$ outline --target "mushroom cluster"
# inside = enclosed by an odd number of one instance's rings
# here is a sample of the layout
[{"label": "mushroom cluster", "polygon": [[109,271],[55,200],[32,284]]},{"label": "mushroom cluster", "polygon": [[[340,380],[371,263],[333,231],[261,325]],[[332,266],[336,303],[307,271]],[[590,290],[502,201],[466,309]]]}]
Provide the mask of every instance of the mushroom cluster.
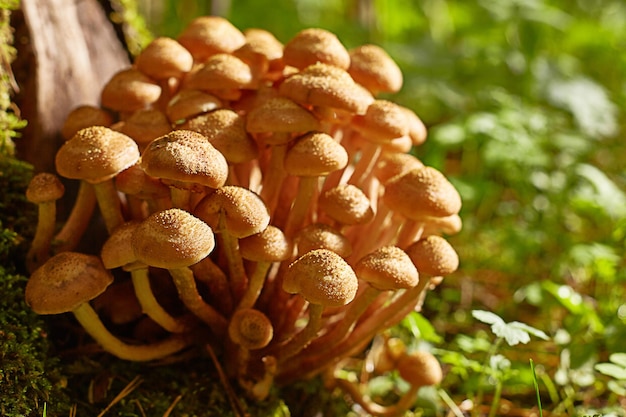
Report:
[{"label": "mushroom cluster", "polygon": [[[208,344],[219,355],[228,374],[255,399],[265,398],[273,384],[284,384],[337,368],[346,357],[362,354],[374,337],[420,307],[426,292],[458,267],[458,255],[444,237],[460,231],[461,196],[444,175],[407,152],[426,140],[426,128],[414,111],[377,96],[399,91],[403,77],[396,63],[379,46],[367,45],[347,50],[333,33],[320,29],[304,29],[283,45],[268,31],[253,28],[242,32],[222,17],[208,16],[194,19],[177,39],[161,37],[152,41],[129,68],[114,75],[101,91],[101,107],[83,105],[69,113],[61,134],[67,139],[56,155],[57,175],[80,184],[73,207],[59,229],[55,229],[55,203],[65,192],[56,174],[41,173],[33,179],[27,198],[40,206],[39,226],[27,260],[32,273],[26,289],[26,300],[34,311],[43,314],[73,312],[89,334],[108,352],[128,360],[152,360],[169,356],[198,343]],[[106,235],[97,254],[79,253],[93,222],[101,222]],[[425,379],[415,375],[428,370],[412,364],[410,380]],[[407,407],[405,399],[398,406],[380,411],[381,416]],[[122,336],[109,329],[133,329]]]}]

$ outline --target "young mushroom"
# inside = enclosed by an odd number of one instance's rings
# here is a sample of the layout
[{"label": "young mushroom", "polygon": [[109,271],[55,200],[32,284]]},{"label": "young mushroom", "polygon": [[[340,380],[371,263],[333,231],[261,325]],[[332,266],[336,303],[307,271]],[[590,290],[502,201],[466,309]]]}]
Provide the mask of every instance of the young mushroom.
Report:
[{"label": "young mushroom", "polygon": [[148,361],[165,357],[184,349],[189,343],[180,335],[175,335],[158,342],[141,345],[132,345],[122,341],[116,337],[107,329],[91,306],[89,301],[102,294],[113,281],[113,277],[109,271],[105,269],[100,259],[96,256],[72,252],[64,252],[54,256],[33,272],[27,283],[25,296],[27,304],[38,314],[61,314],[67,312],[72,312],[78,321],[92,338],[105,350],[122,359],[137,361]]}]

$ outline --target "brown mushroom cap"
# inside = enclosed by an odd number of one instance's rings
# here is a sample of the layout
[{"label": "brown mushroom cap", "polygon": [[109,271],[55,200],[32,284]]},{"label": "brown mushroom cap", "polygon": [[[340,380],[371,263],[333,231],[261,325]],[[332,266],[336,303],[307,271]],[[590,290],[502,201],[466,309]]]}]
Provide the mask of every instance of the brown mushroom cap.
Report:
[{"label": "brown mushroom cap", "polygon": [[[270,220],[270,216],[267,208],[261,198],[253,192],[245,188],[237,186],[223,186],[201,200],[197,205],[194,212],[198,217],[206,222],[217,232],[221,232],[220,227],[224,227],[234,237],[241,238],[261,232],[268,226]],[[222,218],[223,224],[220,226],[220,218]]]},{"label": "brown mushroom cap", "polygon": [[61,129],[61,133],[64,139],[68,140],[80,130],[92,126],[110,126],[114,121],[112,115],[105,110],[95,106],[89,105],[82,105],[75,108],[67,115],[64,123]]},{"label": "brown mushroom cap", "polygon": [[387,153],[382,155],[377,162],[373,172],[382,184],[386,183],[389,179],[413,169],[422,168],[424,165],[419,159],[412,155],[407,153]]},{"label": "brown mushroom cap", "polygon": [[213,111],[199,115],[188,120],[179,126],[178,128],[197,132],[203,135],[217,150],[221,152],[229,163],[235,164],[252,160],[258,157],[258,151],[257,144],[248,133],[245,128],[245,118],[232,110],[228,109],[218,109]]},{"label": "brown mushroom cap", "polygon": [[395,62],[384,49],[376,45],[367,44],[349,50],[350,60],[350,66],[348,71],[354,80],[358,83],[362,85],[374,94],[381,92],[388,92],[392,93],[400,90],[402,86],[403,80],[402,72]]},{"label": "brown mushroom cap", "polygon": [[193,265],[203,259],[210,254],[215,245],[213,232],[209,225],[186,211],[174,208],[155,213],[139,224],[132,235],[131,242],[135,255],[139,261],[151,266],[167,269],[171,269]]},{"label": "brown mushroom cap", "polygon": [[253,72],[253,76],[258,79],[272,79],[281,71],[284,66],[283,57],[283,46],[281,42],[277,40],[271,32],[262,29],[252,28],[244,31],[244,35],[246,39],[246,43],[232,53],[232,54],[248,64]]},{"label": "brown mushroom cap", "polygon": [[132,236],[139,224],[139,221],[130,221],[124,223],[116,228],[112,232],[102,246],[100,254],[104,267],[108,269],[112,269],[121,267],[129,266],[138,261],[132,248],[131,241]]},{"label": "brown mushroom cap", "polygon": [[223,155],[208,141],[206,137],[196,132],[185,130],[176,130],[151,142],[143,152],[141,164],[146,173],[151,176],[161,178],[163,182],[176,187],[193,189],[198,186],[206,186],[212,188],[218,188],[225,183],[228,175],[228,164]]},{"label": "brown mushroom cap", "polygon": [[462,218],[457,214],[452,214],[454,215],[443,217],[428,217],[424,218],[424,228],[422,236],[433,235],[439,235],[444,234],[449,235],[453,235],[460,232],[462,228]]},{"label": "brown mushroom cap", "polygon": [[[285,97],[273,97],[263,101],[259,106],[252,109],[248,114],[246,118],[246,128],[249,133],[290,133],[301,132],[303,133],[320,129],[320,123],[314,115],[304,108],[293,101]],[[272,145],[280,144],[289,137],[277,135],[275,141],[271,136],[266,139],[265,143]]]},{"label": "brown mushroom cap", "polygon": [[423,122],[417,115],[414,111],[408,108],[401,106],[401,108],[405,113],[408,123],[408,134],[411,139],[413,145],[418,146],[422,144],[426,141],[427,135],[427,129]]},{"label": "brown mushroom cap", "polygon": [[233,315],[230,321],[228,329],[229,336],[234,343],[246,349],[253,350],[262,348],[268,345],[273,337],[273,327],[271,322],[265,314],[258,310],[250,308],[238,309]]},{"label": "brown mushroom cap", "polygon": [[443,377],[441,366],[438,361],[431,353],[423,351],[415,351],[400,356],[397,362],[397,368],[401,377],[412,385],[418,387],[436,385],[442,381]]},{"label": "brown mushroom cap", "polygon": [[417,241],[405,249],[407,253],[420,273],[426,274],[432,276],[443,276],[448,275],[456,271],[459,265],[459,258],[457,253],[447,240],[440,236],[432,235]]},{"label": "brown mushroom cap", "polygon": [[[208,60],[201,64],[190,72],[184,82],[184,87],[187,88],[213,92],[214,94],[219,96],[219,90],[244,88],[249,86],[253,78],[250,68],[247,64],[238,58],[232,55],[223,53],[211,56]],[[229,97],[219,97],[228,99]]]},{"label": "brown mushroom cap", "polygon": [[161,87],[153,80],[135,68],[129,68],[118,72],[106,83],[101,92],[101,100],[102,106],[120,112],[131,112],[144,108],[157,101],[161,94]]},{"label": "brown mushroom cap", "polygon": [[322,63],[317,63],[307,67],[303,70],[290,76],[281,83],[279,90],[280,95],[287,97],[300,104],[338,109],[357,114],[365,114],[367,108],[374,100],[373,96],[363,87],[355,83],[347,72],[339,68]]},{"label": "brown mushroom cap", "polygon": [[398,105],[388,100],[376,100],[369,105],[364,115],[357,115],[352,119],[351,126],[362,135],[366,139],[376,143],[386,143],[394,139],[407,135],[409,127],[405,110]]},{"label": "brown mushroom cap", "polygon": [[318,249],[306,253],[291,264],[284,276],[283,289],[290,293],[299,293],[310,303],[328,306],[341,306],[349,303],[355,297],[358,285],[358,279],[349,264],[335,252],[324,249]]},{"label": "brown mushroom cap", "polygon": [[115,178],[115,185],[117,190],[123,193],[136,196],[141,199],[150,199],[170,197],[170,189],[158,179],[150,176],[142,169],[140,164],[136,164],[117,174]]},{"label": "brown mushroom cap", "polygon": [[335,34],[326,30],[317,28],[308,28],[299,32],[290,40],[285,44],[283,54],[285,64],[301,69],[319,62],[331,65],[347,70],[350,65],[350,57],[348,52]]},{"label": "brown mushroom cap", "polygon": [[315,223],[305,227],[299,231],[296,237],[298,255],[302,255],[313,250],[320,249],[327,249],[332,251],[345,258],[351,255],[352,251],[352,246],[349,239],[336,229],[328,225],[320,223]]},{"label": "brown mushroom cap", "polygon": [[178,123],[181,121],[203,113],[205,113],[216,109],[222,107],[222,103],[220,99],[208,93],[199,90],[191,89],[185,89],[180,91],[169,101],[165,110],[167,116],[172,123]]},{"label": "brown mushroom cap", "polygon": [[421,168],[416,168],[392,178],[385,185],[385,193],[383,197],[384,202],[393,210],[410,219],[417,219],[421,216],[428,216],[443,217],[458,213],[461,207],[461,199],[458,192],[442,173],[434,168],[425,166]]},{"label": "brown mushroom cap", "polygon": [[194,19],[183,31],[176,40],[188,50],[197,62],[201,62],[205,60],[210,56],[219,53],[229,53],[241,47],[246,41],[244,35],[233,25],[227,20],[218,16],[203,16]]},{"label": "brown mushroom cap", "polygon": [[290,254],[290,246],[288,241],[283,232],[278,228],[269,224],[263,231],[246,237],[239,240],[239,249],[242,257],[249,260],[259,262],[276,262],[286,260]]},{"label": "brown mushroom cap", "polygon": [[374,213],[369,200],[362,190],[351,184],[343,184],[329,189],[322,193],[318,201],[319,208],[323,211],[330,217],[340,223],[348,225],[366,223],[373,219]]},{"label": "brown mushroom cap", "polygon": [[348,154],[344,147],[326,133],[318,132],[311,132],[297,138],[294,144],[287,152],[284,162],[284,168],[290,175],[308,177],[328,175],[330,173],[343,168],[348,164]]},{"label": "brown mushroom cap", "polygon": [[166,79],[171,77],[180,78],[186,73],[190,71],[193,65],[193,58],[190,52],[177,41],[167,37],[157,37],[148,44],[139,54],[135,60],[135,66],[143,73],[156,80]]},{"label": "brown mushroom cap", "polygon": [[64,194],[65,188],[60,180],[56,175],[49,173],[38,173],[29,182],[26,192],[26,199],[32,203],[38,204],[55,201],[61,198]]},{"label": "brown mushroom cap", "polygon": [[171,124],[165,114],[161,111],[157,109],[142,109],[135,112],[127,119],[121,122],[116,129],[135,140],[140,145],[145,145],[155,139],[168,133],[172,130]]},{"label": "brown mushroom cap", "polygon": [[418,284],[419,278],[418,271],[408,255],[400,248],[393,246],[384,246],[365,256],[358,261],[354,268],[358,278],[369,283],[369,285],[381,291],[412,288]]},{"label": "brown mushroom cap", "polygon": [[91,300],[104,292],[113,281],[113,277],[104,267],[100,259],[96,256],[73,252],[63,252],[54,256],[33,272],[27,283],[25,292],[26,302],[36,314],[59,314],[72,311],[82,304]]},{"label": "brown mushroom cap", "polygon": [[64,143],[57,153],[55,161],[57,172],[64,177],[74,179],[81,179],[91,183],[97,183],[112,178],[120,172],[136,163],[140,157],[137,145],[131,138],[121,133],[102,126],[92,126],[79,131],[69,140]]}]

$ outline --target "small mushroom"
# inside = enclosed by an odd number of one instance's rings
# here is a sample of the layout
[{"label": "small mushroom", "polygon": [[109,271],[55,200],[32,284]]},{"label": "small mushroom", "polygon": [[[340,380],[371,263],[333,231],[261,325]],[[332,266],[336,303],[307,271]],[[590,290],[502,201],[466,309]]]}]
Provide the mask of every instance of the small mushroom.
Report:
[{"label": "small mushroom", "polygon": [[157,101],[161,95],[162,90],[158,83],[135,68],[128,68],[120,71],[113,75],[111,79],[104,86],[101,93],[101,102],[103,107],[125,114],[148,107]]},{"label": "small mushroom", "polygon": [[319,207],[326,215],[342,225],[359,225],[367,223],[373,219],[374,213],[370,201],[360,188],[350,184],[343,184],[329,189],[323,192],[320,196],[318,203]]},{"label": "small mushroom", "polygon": [[350,60],[350,65],[348,72],[356,82],[362,85],[370,91],[373,95],[377,95],[382,92],[389,93],[393,93],[397,92],[401,89],[403,82],[403,76],[401,70],[395,62],[384,49],[379,46],[371,44],[365,44],[349,50]]},{"label": "small mushroom", "polygon": [[221,53],[210,57],[204,62],[193,69],[184,80],[183,84],[183,88],[201,90],[210,93],[223,100],[230,101],[238,100],[242,95],[241,90],[252,87],[253,78],[250,67],[244,62],[231,54]]},{"label": "small mushroom", "polygon": [[285,64],[301,69],[319,62],[322,63],[335,66],[343,70],[347,70],[350,65],[350,58],[349,53],[334,33],[320,28],[307,28],[299,32],[290,40],[284,45],[283,57]]},{"label": "small mushroom", "polygon": [[111,114],[105,110],[92,105],[80,105],[69,112],[61,129],[61,134],[65,140],[69,140],[81,129],[93,126],[103,126],[108,127],[113,124],[113,118]]},{"label": "small mushroom", "polygon": [[72,252],[64,252],[54,256],[32,273],[26,287],[25,295],[27,304],[38,314],[59,314],[67,312],[72,312],[78,321],[94,340],[105,350],[122,359],[137,361],[148,361],[165,357],[182,350],[188,344],[182,336],[176,335],[155,343],[140,345],[133,345],[123,342],[112,334],[103,324],[91,306],[89,301],[102,294],[113,281],[113,276],[104,267],[100,259],[96,256]]},{"label": "small mushroom", "polygon": [[170,99],[166,107],[165,112],[171,123],[178,125],[190,118],[223,107],[221,100],[213,95],[196,89],[183,89]]},{"label": "small mushroom", "polygon": [[219,53],[229,53],[241,47],[246,41],[243,33],[225,18],[218,16],[201,16],[192,20],[178,37],[177,41],[187,49],[192,55],[196,62],[203,62],[212,55]]}]

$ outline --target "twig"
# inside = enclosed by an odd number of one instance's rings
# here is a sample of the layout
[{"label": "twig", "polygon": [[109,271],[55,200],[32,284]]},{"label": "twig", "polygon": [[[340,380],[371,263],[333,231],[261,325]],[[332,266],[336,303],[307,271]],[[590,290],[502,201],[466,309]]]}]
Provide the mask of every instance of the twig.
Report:
[{"label": "twig", "polygon": [[137,376],[127,384],[120,392],[107,406],[97,417],[101,417],[109,411],[113,406],[119,402],[137,388],[142,382],[141,377]]}]

